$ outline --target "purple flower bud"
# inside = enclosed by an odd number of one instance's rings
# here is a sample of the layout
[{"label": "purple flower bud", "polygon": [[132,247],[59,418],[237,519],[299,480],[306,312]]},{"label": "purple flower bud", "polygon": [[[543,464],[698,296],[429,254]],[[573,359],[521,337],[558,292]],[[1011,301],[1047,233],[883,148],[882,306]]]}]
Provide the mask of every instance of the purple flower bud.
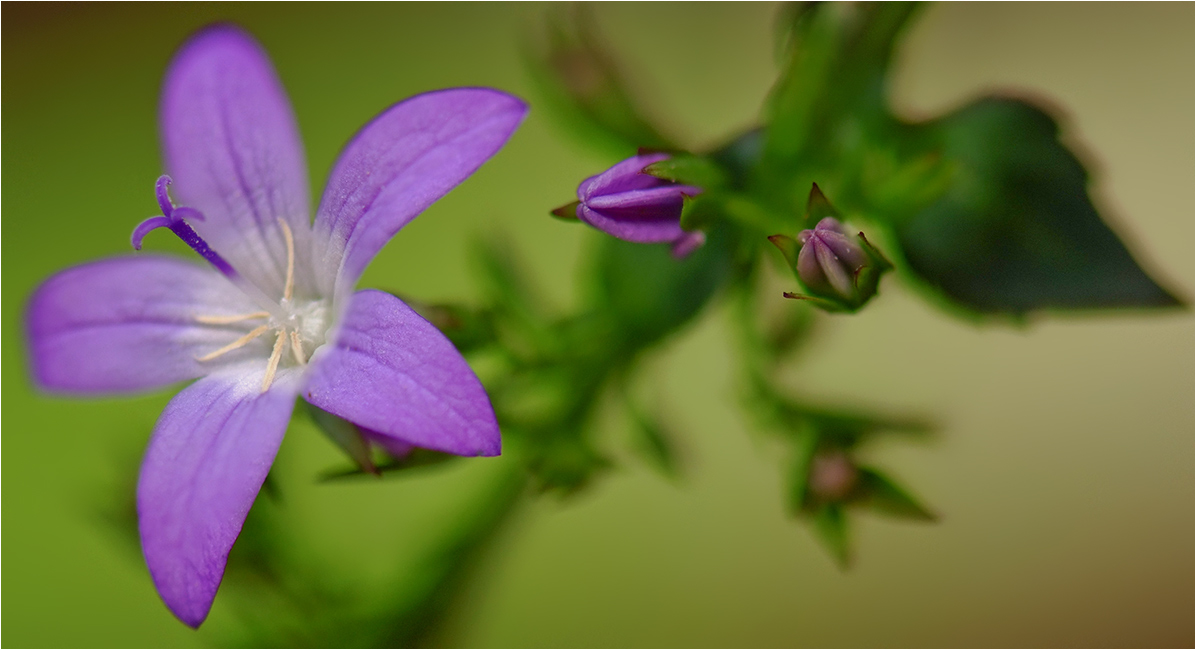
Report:
[{"label": "purple flower bud", "polygon": [[677,184],[643,172],[646,167],[669,158],[669,154],[650,154],[636,156],[618,163],[601,174],[588,178],[579,185],[576,215],[580,220],[619,239],[641,243],[671,242],[674,256],[683,257],[705,242],[702,232],[691,232],[681,229],[680,220],[685,196],[695,196],[703,191],[699,187]]},{"label": "purple flower bud", "polygon": [[855,302],[858,297],[856,275],[869,263],[870,258],[857,239],[848,235],[839,221],[832,217],[826,217],[819,221],[814,229],[803,230],[797,237],[801,247],[797,262],[797,271],[800,279],[814,292],[823,293],[833,292],[845,300]]}]

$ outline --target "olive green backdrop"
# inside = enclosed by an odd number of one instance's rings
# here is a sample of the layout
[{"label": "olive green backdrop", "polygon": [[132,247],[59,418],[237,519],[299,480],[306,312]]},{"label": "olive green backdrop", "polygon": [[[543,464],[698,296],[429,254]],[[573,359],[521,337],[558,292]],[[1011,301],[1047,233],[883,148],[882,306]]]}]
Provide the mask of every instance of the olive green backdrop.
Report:
[{"label": "olive green backdrop", "polygon": [[[504,539],[453,625],[450,643],[493,646],[1189,645],[1193,644],[1193,318],[1190,312],[1105,314],[1037,320],[1023,330],[955,321],[888,277],[878,300],[858,317],[833,317],[791,380],[811,394],[931,413],[945,425],[931,444],[874,446],[869,459],[891,471],[944,515],[935,527],[864,518],[856,529],[858,563],[841,574],[805,529],[783,516],[779,453],[750,432],[734,398],[732,353],[717,309],[664,348],[649,369],[664,410],[686,437],[687,479],[669,484],[631,459],[594,489],[569,502],[545,499],[524,513]],[[39,396],[26,379],[22,308],[35,284],[56,270],[104,255],[127,253],[131,227],[156,211],[152,188],[159,173],[155,119],[157,87],[170,54],[189,32],[215,19],[232,19],[248,27],[269,50],[295,105],[317,193],[341,144],[375,112],[416,92],[456,85],[493,85],[529,99],[532,115],[504,151],[395,238],[361,281],[433,301],[471,298],[466,242],[471,233],[508,231],[550,297],[564,308],[572,298],[575,263],[593,232],[549,218],[545,211],[571,199],[576,183],[610,163],[577,146],[538,105],[520,61],[520,43],[536,34],[547,6],[493,4],[21,5],[3,6],[3,496],[3,640],[5,646],[183,646],[229,642],[244,603],[222,594],[199,634],[178,623],[159,602],[135,548],[102,514],[125,493],[149,430],[172,391],[125,400],[79,401]],[[967,4],[931,6],[900,53],[894,98],[910,117],[947,110],[984,91],[1006,88],[1051,100],[1069,118],[1067,136],[1094,171],[1096,197],[1149,270],[1190,301],[1193,289],[1193,4]],[[628,64],[631,79],[667,127],[698,147],[751,123],[773,77],[770,4],[595,5],[595,19]],[[347,589],[377,589],[383,574],[402,570],[453,506],[474,495],[495,461],[471,460],[449,469],[400,480],[317,485],[310,478],[341,460],[330,444],[296,421],[280,451],[287,509],[304,547],[339,569],[332,580]],[[182,249],[159,235],[149,249]]]}]

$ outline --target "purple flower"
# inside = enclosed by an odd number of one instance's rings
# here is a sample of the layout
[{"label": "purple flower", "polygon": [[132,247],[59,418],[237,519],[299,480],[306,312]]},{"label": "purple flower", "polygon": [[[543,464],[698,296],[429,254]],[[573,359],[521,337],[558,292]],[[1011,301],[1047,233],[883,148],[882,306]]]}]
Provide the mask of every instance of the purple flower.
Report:
[{"label": "purple flower", "polygon": [[576,215],[582,221],[617,238],[638,243],[671,242],[674,256],[684,257],[705,242],[704,233],[697,231],[691,232],[681,229],[680,220],[685,196],[695,196],[702,192],[702,188],[670,182],[643,172],[646,167],[669,158],[668,154],[636,155],[618,163],[601,174],[588,178],[579,185]]},{"label": "purple flower", "polygon": [[163,213],[140,224],[133,233],[134,247],[154,228],[169,228],[210,264],[206,266],[158,254],[112,258],[69,269],[47,280],[33,295],[27,317],[32,372],[38,384],[52,391],[83,395],[135,392],[199,378],[172,399],[155,426],[140,472],[137,501],[142,549],[156,588],[175,616],[194,628],[206,618],[225,569],[227,555],[272,464],[298,396],[381,437],[396,452],[415,446],[464,455],[499,455],[500,435],[488,397],[471,369],[442,334],[392,294],[353,289],[371,259],[399,229],[476,170],[501,148],[526,115],[526,105],[510,95],[484,88],[451,89],[419,95],[392,106],[363,128],[346,146],[333,169],[312,223],[304,155],[290,104],[263,49],[240,29],[219,25],[196,34],[176,55],[165,78],[159,118],[165,156],[179,207],[168,196],[169,176],[159,179],[156,193]]}]

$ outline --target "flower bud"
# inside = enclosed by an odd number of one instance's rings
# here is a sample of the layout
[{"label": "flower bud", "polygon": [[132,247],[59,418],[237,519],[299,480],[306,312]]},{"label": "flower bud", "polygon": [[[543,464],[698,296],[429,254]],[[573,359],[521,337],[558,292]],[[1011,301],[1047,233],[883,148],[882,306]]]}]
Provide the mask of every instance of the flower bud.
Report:
[{"label": "flower bud", "polygon": [[802,230],[797,239],[801,246],[796,267],[799,278],[812,292],[820,294],[833,294],[849,302],[858,301],[857,275],[869,262],[869,258],[861,245],[847,234],[839,221],[832,217],[825,217],[812,229]]},{"label": "flower bud", "polygon": [[821,501],[828,502],[840,502],[850,495],[859,481],[859,471],[843,450],[830,450],[816,454],[812,459],[808,477],[808,485],[811,493]]},{"label": "flower bud", "polygon": [[783,253],[799,279],[812,296],[786,293],[784,297],[810,300],[830,311],[854,311],[867,302],[876,292],[880,275],[893,267],[860,231],[853,237],[836,217],[837,214],[815,184],[811,192],[808,219],[821,217],[814,228],[801,231],[796,239],[783,235],[774,235],[769,238]]},{"label": "flower bud", "polygon": [[703,191],[701,187],[679,184],[643,172],[646,167],[670,158],[668,154],[658,153],[634,156],[615,165],[601,174],[586,179],[578,187],[578,202],[554,211],[557,216],[570,217],[571,208],[578,219],[617,238],[632,242],[649,243],[670,242],[675,257],[684,257],[705,242],[703,232],[683,230],[680,223],[685,198],[695,196]]}]

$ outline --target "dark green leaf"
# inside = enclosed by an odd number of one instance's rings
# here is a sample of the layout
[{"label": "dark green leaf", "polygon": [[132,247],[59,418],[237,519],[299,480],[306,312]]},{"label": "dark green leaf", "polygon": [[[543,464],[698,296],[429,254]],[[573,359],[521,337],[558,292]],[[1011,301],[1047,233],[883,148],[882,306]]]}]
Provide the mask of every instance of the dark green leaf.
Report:
[{"label": "dark green leaf", "polygon": [[1020,314],[1041,309],[1175,306],[1181,303],[1140,268],[1125,246],[1100,217],[1087,192],[1087,173],[1071,152],[1059,141],[1056,122],[1044,112],[1020,100],[985,98],[918,129],[928,145],[954,164],[954,175],[946,193],[927,208],[896,221],[896,232],[910,269],[958,303],[978,312]]},{"label": "dark green leaf", "polygon": [[890,479],[874,469],[858,466],[859,475],[858,492],[860,502],[878,511],[895,517],[927,521],[934,521],[938,518],[914,498]]}]

